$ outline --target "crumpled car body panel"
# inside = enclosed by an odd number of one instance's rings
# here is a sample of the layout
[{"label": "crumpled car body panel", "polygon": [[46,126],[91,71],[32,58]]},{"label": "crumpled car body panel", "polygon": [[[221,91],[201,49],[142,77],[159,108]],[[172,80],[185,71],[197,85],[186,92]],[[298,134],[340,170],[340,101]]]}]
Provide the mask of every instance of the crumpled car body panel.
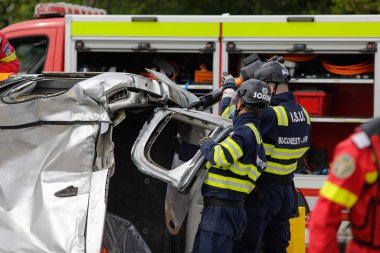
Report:
[{"label": "crumpled car body panel", "polygon": [[[4,252],[84,252],[84,235],[93,168],[95,141],[99,132],[99,125],[88,125],[80,126],[76,125],[62,126],[55,126],[35,127],[24,129],[14,129],[0,130],[0,143],[9,147],[5,152],[0,152],[0,183],[1,187],[0,202],[0,232],[1,236],[0,249]],[[53,195],[58,191],[71,185],[78,187],[77,195],[70,197],[58,198]]]},{"label": "crumpled car body panel", "polygon": [[0,88],[0,219],[0,252],[36,252],[40,253],[79,252],[100,252],[106,207],[108,180],[114,169],[114,160],[112,136],[113,121],[119,117],[118,112],[123,109],[135,110],[167,104],[183,107],[197,98],[171,85],[131,74],[121,73],[104,73],[91,78],[47,77],[36,76],[22,77],[10,81]]}]

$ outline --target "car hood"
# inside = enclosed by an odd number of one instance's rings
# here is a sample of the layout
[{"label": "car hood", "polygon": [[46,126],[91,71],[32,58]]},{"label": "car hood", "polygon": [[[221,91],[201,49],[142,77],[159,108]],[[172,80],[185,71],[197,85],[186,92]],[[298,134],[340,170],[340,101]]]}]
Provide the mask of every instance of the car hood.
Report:
[{"label": "car hood", "polygon": [[106,73],[97,75],[87,79],[81,79],[81,74],[51,74],[44,77],[38,76],[23,76],[4,82],[0,90],[3,90],[0,96],[0,115],[12,115],[12,117],[2,117],[0,125],[4,126],[28,124],[34,122],[49,120],[50,121],[72,121],[81,120],[84,111],[99,108],[98,113],[91,116],[91,120],[97,120],[108,121],[109,117],[119,110],[133,108],[142,108],[167,105],[178,107],[186,107],[193,102],[199,100],[196,96],[178,86],[164,75],[154,71],[150,71],[151,74],[156,75],[158,80],[149,79],[138,75],[125,73]]}]

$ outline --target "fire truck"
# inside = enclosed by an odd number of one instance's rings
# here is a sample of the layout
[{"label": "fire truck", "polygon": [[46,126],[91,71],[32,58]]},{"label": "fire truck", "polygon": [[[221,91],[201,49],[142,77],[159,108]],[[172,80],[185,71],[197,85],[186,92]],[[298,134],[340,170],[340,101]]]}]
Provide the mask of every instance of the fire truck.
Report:
[{"label": "fire truck", "polygon": [[[35,19],[14,24],[2,29],[15,49],[20,60],[22,73],[34,74],[44,72],[126,72],[149,76],[145,69],[149,68],[164,73],[177,84],[197,95],[203,95],[220,87],[220,78],[225,70],[235,76],[239,76],[242,60],[254,52],[263,60],[276,54],[283,56],[292,76],[290,87],[295,93],[297,99],[308,111],[311,116],[312,126],[311,140],[312,146],[300,164],[295,180],[296,185],[306,197],[308,206],[312,209],[319,191],[322,186],[332,159],[335,145],[349,135],[356,126],[380,115],[380,57],[377,51],[380,40],[380,15],[278,15],[274,16],[258,15],[214,15],[194,16],[160,15],[109,15],[103,10],[61,3],[47,3],[37,5],[35,9]],[[218,108],[214,105],[213,112],[218,114]],[[194,229],[190,223],[187,229]]]}]

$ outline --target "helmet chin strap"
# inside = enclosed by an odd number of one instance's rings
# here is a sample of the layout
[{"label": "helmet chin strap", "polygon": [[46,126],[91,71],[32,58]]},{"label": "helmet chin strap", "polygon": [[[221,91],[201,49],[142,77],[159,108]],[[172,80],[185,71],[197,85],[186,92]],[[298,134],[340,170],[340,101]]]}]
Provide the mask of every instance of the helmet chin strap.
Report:
[{"label": "helmet chin strap", "polygon": [[276,95],[276,93],[279,83],[274,83],[274,87],[273,91],[271,95],[272,96]]},{"label": "helmet chin strap", "polygon": [[238,108],[237,106],[239,99],[236,100],[235,109],[235,116],[239,115],[240,112],[243,108],[245,104],[245,102],[241,103],[240,107]]}]

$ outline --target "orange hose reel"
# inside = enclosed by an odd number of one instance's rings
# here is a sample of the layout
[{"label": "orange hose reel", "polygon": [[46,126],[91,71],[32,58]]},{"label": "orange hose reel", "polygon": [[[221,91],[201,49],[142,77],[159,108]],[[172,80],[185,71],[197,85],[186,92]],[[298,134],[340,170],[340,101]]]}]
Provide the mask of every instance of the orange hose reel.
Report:
[{"label": "orange hose reel", "polygon": [[374,65],[372,61],[370,60],[355,64],[342,66],[336,65],[332,65],[327,58],[322,58],[321,61],[323,67],[328,71],[334,74],[341,75],[348,75],[346,76],[352,75],[356,75],[368,73],[373,73],[374,69]]}]

